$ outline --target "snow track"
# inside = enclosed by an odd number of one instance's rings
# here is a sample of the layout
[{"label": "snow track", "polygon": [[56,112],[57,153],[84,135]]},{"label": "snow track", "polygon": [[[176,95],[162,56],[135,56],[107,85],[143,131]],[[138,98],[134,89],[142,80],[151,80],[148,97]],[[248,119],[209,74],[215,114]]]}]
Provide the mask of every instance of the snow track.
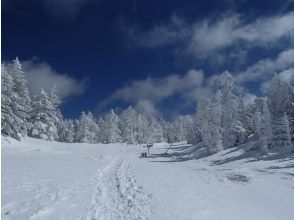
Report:
[{"label": "snow track", "polygon": [[117,158],[105,168],[100,170],[94,177],[93,181],[94,183],[94,192],[91,198],[91,203],[87,210],[86,219],[147,219],[150,214],[149,195],[144,191],[142,187],[137,185],[134,177],[131,173],[131,159],[125,158]]}]

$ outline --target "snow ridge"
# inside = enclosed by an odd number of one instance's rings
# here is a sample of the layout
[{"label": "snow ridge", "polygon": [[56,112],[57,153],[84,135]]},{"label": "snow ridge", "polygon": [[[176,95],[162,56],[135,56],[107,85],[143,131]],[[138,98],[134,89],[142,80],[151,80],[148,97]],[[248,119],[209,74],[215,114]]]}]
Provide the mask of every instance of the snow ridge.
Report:
[{"label": "snow ridge", "polygon": [[86,217],[88,219],[147,219],[150,213],[149,195],[145,192],[141,186],[137,186],[136,181],[130,170],[132,161],[130,159],[123,157],[125,158],[117,158],[105,168],[100,170],[94,177],[95,189],[91,199],[91,203],[87,212]]}]

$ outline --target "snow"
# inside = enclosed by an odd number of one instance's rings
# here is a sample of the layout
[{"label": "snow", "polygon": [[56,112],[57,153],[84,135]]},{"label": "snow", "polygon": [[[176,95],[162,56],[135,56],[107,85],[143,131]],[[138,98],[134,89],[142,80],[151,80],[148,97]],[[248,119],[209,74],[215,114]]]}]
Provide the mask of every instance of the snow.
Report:
[{"label": "snow", "polygon": [[282,157],[270,157],[270,159],[256,159],[253,152],[246,153],[240,148],[231,148],[210,156],[191,161],[185,152],[189,152],[185,143],[179,143],[173,147],[165,154],[168,144],[157,144],[150,149],[151,154],[149,158],[140,159],[139,154],[147,149],[137,145],[113,144],[71,144],[26,138],[21,143],[11,138],[2,137],[2,219],[173,219],[198,219],[205,220],[222,219],[226,220],[259,219],[273,220],[280,219],[287,220],[294,219],[294,156]]}]

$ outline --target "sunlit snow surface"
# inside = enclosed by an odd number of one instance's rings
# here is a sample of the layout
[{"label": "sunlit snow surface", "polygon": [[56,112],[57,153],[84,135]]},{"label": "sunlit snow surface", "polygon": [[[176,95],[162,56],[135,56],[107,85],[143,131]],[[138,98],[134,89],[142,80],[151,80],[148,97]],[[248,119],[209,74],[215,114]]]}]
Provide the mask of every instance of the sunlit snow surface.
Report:
[{"label": "sunlit snow surface", "polygon": [[294,220],[294,157],[273,158],[269,160],[257,160],[253,153],[245,153],[234,148],[226,150],[212,156],[196,160],[190,158],[191,149],[180,143],[164,154],[168,145],[159,144],[150,149],[152,155],[148,158],[140,159],[139,154],[145,150],[142,146],[129,146],[122,144],[70,144],[44,141],[35,139],[26,138],[21,143],[10,138],[2,137],[2,219],[119,219],[184,219],[213,220],[264,219],[268,220],[273,219]]}]

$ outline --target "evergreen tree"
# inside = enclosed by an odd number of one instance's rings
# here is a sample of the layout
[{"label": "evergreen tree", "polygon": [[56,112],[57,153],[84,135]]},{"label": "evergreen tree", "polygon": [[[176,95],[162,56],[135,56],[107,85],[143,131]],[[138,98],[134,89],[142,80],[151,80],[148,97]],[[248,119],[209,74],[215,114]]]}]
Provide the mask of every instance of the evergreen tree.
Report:
[{"label": "evergreen tree", "polygon": [[27,133],[27,128],[28,124],[26,123],[29,117],[29,113],[31,109],[31,102],[27,85],[27,82],[25,78],[24,73],[22,69],[22,66],[17,57],[16,58],[10,66],[9,64],[9,74],[12,78],[13,80],[13,84],[12,93],[13,91],[11,106],[12,111],[14,115],[14,121],[16,130],[15,132],[17,133],[18,137],[25,136]]},{"label": "evergreen tree", "polygon": [[279,77],[280,76],[275,76],[272,81],[269,91],[270,91],[269,96],[268,104],[272,119],[273,142],[273,146],[282,147],[286,147],[290,145],[290,139],[288,129],[288,121],[286,113],[287,106],[289,105],[290,101],[290,96],[287,84],[282,81]]},{"label": "evergreen tree", "polygon": [[202,136],[203,141],[208,153],[211,154],[215,153],[221,150],[222,150],[222,137],[220,131],[221,130],[220,125],[220,114],[219,110],[215,104],[209,99],[207,98],[203,98],[205,99],[201,100],[197,108],[197,119],[200,129]]},{"label": "evergreen tree", "polygon": [[73,120],[69,119],[66,119],[62,121],[60,127],[59,140],[62,142],[73,143],[75,140],[75,128]]},{"label": "evergreen tree", "polygon": [[221,79],[222,88],[220,91],[218,96],[221,114],[221,123],[223,140],[223,144],[226,148],[235,146],[239,143],[244,141],[244,136],[246,131],[240,119],[240,108],[239,110],[241,100],[234,92],[236,86],[232,76],[227,72],[224,73]]},{"label": "evergreen tree", "polygon": [[52,104],[53,108],[54,115],[52,119],[53,119],[55,125],[58,131],[56,134],[56,137],[55,135],[54,140],[60,140],[59,136],[62,131],[62,127],[63,117],[59,108],[62,102],[59,96],[58,97],[56,86],[55,86],[51,89],[50,96],[50,100]]},{"label": "evergreen tree", "polygon": [[104,119],[105,127],[104,133],[105,137],[106,143],[118,143],[122,141],[121,134],[121,132],[119,128],[119,122],[120,120],[118,116],[114,112],[112,108],[108,114],[107,113]]},{"label": "evergreen tree", "polygon": [[98,135],[99,129],[91,112],[89,111],[86,115],[84,111],[82,112],[76,127],[77,131],[76,132],[76,140],[77,142],[86,143],[97,143],[98,141]]},{"label": "evergreen tree", "polygon": [[57,134],[57,129],[54,123],[54,116],[55,118],[54,108],[51,101],[46,92],[42,89],[35,95],[33,102],[32,103],[32,109],[31,114],[30,121],[32,124],[32,126],[30,130],[30,134],[31,136],[41,138],[41,139],[53,141],[55,138]]},{"label": "evergreen tree", "polygon": [[138,142],[137,137],[138,139],[138,132],[139,128],[138,123],[139,116],[137,112],[131,106],[124,110],[120,116],[120,127],[122,139],[122,141],[128,144],[137,144]]},{"label": "evergreen tree", "polygon": [[3,63],[1,66],[1,95],[2,93],[1,102],[1,130],[2,134],[4,134],[10,136],[14,138],[18,138],[18,130],[17,125],[14,120],[15,116],[12,110],[13,90],[12,92],[13,85],[13,81],[11,76],[7,71]]}]

